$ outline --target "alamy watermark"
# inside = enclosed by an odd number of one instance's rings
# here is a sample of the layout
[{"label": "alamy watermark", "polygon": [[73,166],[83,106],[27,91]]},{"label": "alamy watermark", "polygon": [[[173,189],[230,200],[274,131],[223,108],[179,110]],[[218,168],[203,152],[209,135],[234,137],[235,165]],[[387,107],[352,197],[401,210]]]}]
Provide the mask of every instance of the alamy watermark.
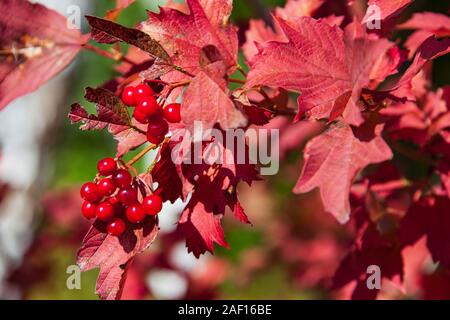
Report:
[{"label": "alamy watermark", "polygon": [[79,266],[77,265],[69,265],[66,270],[66,273],[69,275],[66,280],[66,287],[70,290],[81,290],[81,270]]},{"label": "alamy watermark", "polygon": [[221,130],[213,128],[211,129],[204,129],[201,121],[194,121],[193,131],[175,131],[171,140],[183,140],[173,148],[171,156],[173,163],[178,164],[187,164],[230,165],[243,165],[247,164],[260,165],[260,175],[274,175],[278,173],[279,169],[279,129],[251,128],[244,131],[243,129],[233,129]]},{"label": "alamy watermark", "polygon": [[81,17],[82,17],[81,13],[81,9],[79,6],[75,5],[70,5],[69,7],[68,5],[66,12],[67,16],[66,25],[68,29],[75,29],[80,30],[81,28]]},{"label": "alamy watermark", "polygon": [[367,10],[364,18],[363,21],[365,21],[366,26],[368,30],[381,30],[381,26],[382,14],[381,9],[379,6],[375,5],[370,5]]}]

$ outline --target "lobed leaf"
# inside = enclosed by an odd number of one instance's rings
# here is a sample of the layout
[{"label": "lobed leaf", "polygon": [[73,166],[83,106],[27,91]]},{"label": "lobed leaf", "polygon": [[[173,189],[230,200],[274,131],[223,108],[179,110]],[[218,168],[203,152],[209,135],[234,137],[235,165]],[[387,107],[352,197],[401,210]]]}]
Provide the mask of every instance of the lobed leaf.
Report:
[{"label": "lobed leaf", "polygon": [[96,291],[100,298],[109,300],[114,299],[120,299],[127,273],[127,270],[134,257],[148,248],[156,238],[159,228],[155,219],[148,217],[139,228],[134,229],[129,225],[126,232],[119,237],[108,235],[105,230],[105,225],[99,221],[95,222],[83,240],[83,244],[77,255],[77,263],[83,272],[96,268],[100,268],[100,272],[97,280]]},{"label": "lobed leaf", "polygon": [[357,138],[354,134],[350,126],[342,122],[336,122],[329,127],[325,132],[309,141],[304,151],[304,163],[301,175],[294,188],[294,193],[303,193],[308,192],[316,188],[320,188],[320,193],[325,210],[333,214],[339,222],[343,223],[348,222],[351,210],[349,200],[350,188],[355,177],[358,172],[370,164],[383,162],[392,158],[392,153],[388,146],[381,137],[377,136],[370,140],[364,141]]},{"label": "lobed leaf", "polygon": [[260,51],[251,62],[251,68],[246,86],[251,87],[262,85],[277,87],[300,92],[298,100],[299,113],[297,119],[307,112],[311,118],[328,118],[332,112],[334,117],[343,114],[347,122],[356,125],[361,124],[363,120],[357,105],[362,88],[368,85],[376,63],[394,44],[384,39],[371,39],[355,24],[348,25],[344,33],[340,28],[309,17],[300,17],[291,24],[279,19],[280,26],[289,40],[289,43],[271,42],[260,45]]}]

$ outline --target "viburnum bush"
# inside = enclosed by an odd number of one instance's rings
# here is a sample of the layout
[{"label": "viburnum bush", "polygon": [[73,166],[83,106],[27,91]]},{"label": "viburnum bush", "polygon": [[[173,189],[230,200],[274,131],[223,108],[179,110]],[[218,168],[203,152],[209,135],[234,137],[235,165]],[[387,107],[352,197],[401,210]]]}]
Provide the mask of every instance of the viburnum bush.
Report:
[{"label": "viburnum bush", "polygon": [[[251,20],[244,41],[238,37],[240,30],[230,22],[233,0],[187,0],[185,4],[169,2],[158,13],[148,12],[148,19],[132,29],[115,23],[119,13],[134,1],[117,1],[117,7],[103,18],[86,16],[92,32],[84,36],[77,29],[68,29],[64,17],[40,5],[23,0],[5,0],[0,3],[0,12],[15,12],[0,17],[0,109],[16,98],[36,89],[66,67],[82,49],[92,51],[118,62],[116,78],[96,88],[86,88],[85,99],[96,105],[97,114],[90,114],[79,102],[72,105],[68,118],[83,130],[107,130],[117,142],[117,154],[98,161],[98,175],[81,187],[80,195],[84,201],[80,212],[93,223],[79,250],[77,262],[83,271],[100,267],[96,293],[103,299],[120,299],[129,267],[135,258],[150,246],[158,235],[158,218],[163,202],[185,201],[186,205],[179,219],[177,231],[185,240],[187,249],[197,257],[214,249],[214,244],[229,248],[220,220],[228,209],[243,223],[251,224],[238,197],[239,184],[262,180],[258,165],[239,162],[212,164],[205,158],[199,163],[177,163],[172,160],[173,150],[191,147],[195,122],[201,122],[203,129],[228,129],[280,128],[280,121],[284,121],[280,139],[287,139],[298,149],[306,135],[302,122],[315,128],[302,153],[304,159],[293,192],[300,195],[318,188],[323,209],[343,224],[352,225],[355,239],[347,249],[347,255],[334,272],[332,288],[337,289],[353,282],[352,298],[376,298],[378,290],[370,290],[366,284],[368,266],[380,267],[382,277],[402,287],[408,287],[406,250],[426,237],[426,247],[433,260],[445,269],[450,267],[450,87],[434,88],[431,82],[432,61],[450,52],[450,19],[444,15],[426,12],[416,13],[404,23],[397,23],[399,15],[413,0],[368,0],[369,8],[365,17],[350,5],[341,8],[345,15],[323,14],[330,11],[329,0],[291,0],[273,12],[271,23],[260,20]],[[206,149],[213,144],[221,153],[236,156],[226,145],[205,138],[200,147]],[[133,166],[151,151],[156,155],[144,172],[138,172]],[[397,40],[395,30],[415,30],[404,43]],[[111,45],[110,51],[101,49],[90,41]],[[131,45],[126,55],[120,51],[120,42]],[[238,59],[241,51],[246,59]],[[123,160],[130,153],[131,161]]]}]

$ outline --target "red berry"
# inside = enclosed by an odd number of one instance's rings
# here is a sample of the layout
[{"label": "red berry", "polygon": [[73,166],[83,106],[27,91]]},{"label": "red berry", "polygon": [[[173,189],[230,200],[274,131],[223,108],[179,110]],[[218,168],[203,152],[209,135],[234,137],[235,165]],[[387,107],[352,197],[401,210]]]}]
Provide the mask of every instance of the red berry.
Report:
[{"label": "red berry", "polygon": [[142,84],[135,86],[135,90],[136,102],[138,103],[143,100],[143,99],[148,97],[152,97],[154,94],[153,90],[147,85],[143,84]]},{"label": "red berry", "polygon": [[114,206],[119,204],[120,202],[119,198],[117,196],[113,196],[109,198],[108,197],[107,201]]},{"label": "red berry", "polygon": [[132,86],[129,86],[125,88],[122,93],[121,98],[124,104],[130,106],[135,106],[137,103],[137,99],[136,88]]},{"label": "red berry", "polygon": [[171,123],[177,123],[181,122],[181,105],[178,103],[168,104],[164,109],[163,112],[165,119]]},{"label": "red berry", "polygon": [[96,217],[96,205],[87,201],[84,201],[82,205],[82,213],[84,217],[88,219],[92,219]]},{"label": "red berry", "polygon": [[142,124],[146,124],[150,121],[149,120],[147,116],[141,109],[142,108],[136,108],[134,111],[133,116],[135,120]]},{"label": "red berry", "polygon": [[151,136],[147,134],[147,140],[151,143],[155,145],[159,145],[160,144],[164,141],[165,137],[166,136]]},{"label": "red berry", "polygon": [[103,202],[99,204],[96,209],[96,215],[99,220],[104,221],[110,221],[113,217],[114,219],[115,213],[114,206],[107,202]]},{"label": "red berry", "polygon": [[116,172],[113,176],[114,181],[117,187],[122,188],[124,188],[129,187],[132,181],[132,177],[130,173],[127,170],[121,169],[117,171]]},{"label": "red berry", "polygon": [[90,202],[98,202],[101,198],[101,196],[98,189],[96,184],[92,182],[86,182],[82,187],[80,191],[80,194],[83,199]]},{"label": "red berry", "polygon": [[141,100],[138,105],[135,112],[139,113],[144,114],[148,117],[152,116],[157,111],[159,106],[156,100],[153,96],[149,96],[142,99]]},{"label": "red berry", "polygon": [[115,183],[114,183],[113,179],[109,178],[103,178],[105,179],[101,179],[97,184],[98,189],[100,194],[103,196],[108,196],[114,193],[116,189]]},{"label": "red berry", "polygon": [[168,123],[163,119],[159,117],[154,117],[150,120],[147,131],[147,135],[149,136],[157,137],[164,136],[168,133],[169,129]]},{"label": "red berry", "polygon": [[119,198],[122,204],[127,205],[133,205],[137,203],[137,193],[136,189],[129,187],[124,189],[119,192]]},{"label": "red berry", "polygon": [[160,196],[156,195],[151,195],[144,198],[142,206],[144,211],[147,215],[152,215],[152,216],[156,215],[161,211],[162,207],[162,200]]},{"label": "red berry", "polygon": [[125,232],[126,226],[125,222],[121,219],[117,218],[110,222],[107,226],[107,230],[109,234],[115,236],[119,236],[123,234]]},{"label": "red berry", "polygon": [[126,211],[127,220],[133,223],[138,223],[142,221],[145,217],[145,213],[141,206],[139,205],[135,205],[128,207]]},{"label": "red berry", "polygon": [[117,166],[116,161],[112,158],[105,158],[101,160],[100,160],[97,165],[98,172],[103,176],[109,176],[113,174],[117,168]]}]

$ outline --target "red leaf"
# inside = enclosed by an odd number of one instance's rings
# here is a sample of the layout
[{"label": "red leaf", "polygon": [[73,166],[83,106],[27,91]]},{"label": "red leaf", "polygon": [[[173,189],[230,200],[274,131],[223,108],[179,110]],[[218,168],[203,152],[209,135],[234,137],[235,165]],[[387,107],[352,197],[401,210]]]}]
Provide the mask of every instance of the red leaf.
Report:
[{"label": "red leaf", "polygon": [[[208,251],[213,253],[214,243],[227,247],[220,221],[228,206],[242,222],[249,223],[248,219],[240,205],[237,196],[237,186],[242,180],[250,184],[254,180],[260,179],[255,165],[245,164],[238,164],[237,154],[226,148],[222,143],[216,141],[209,143],[203,143],[203,153],[201,157],[202,163],[194,164],[183,164],[181,173],[183,177],[184,189],[191,188],[192,196],[180,219],[179,229],[186,237],[188,250],[198,256]],[[220,160],[221,164],[208,164],[215,160]],[[215,150],[209,149],[212,145]]]},{"label": "red leaf", "polygon": [[447,38],[440,41],[433,36],[431,36],[421,44],[413,61],[409,67],[393,88],[392,90],[392,94],[400,98],[406,97],[411,100],[415,100],[415,96],[413,92],[413,80],[416,75],[422,70],[425,64],[429,61],[433,60],[450,52],[450,39]]},{"label": "red leaf", "polygon": [[92,38],[100,43],[114,43],[120,41],[122,41],[132,45],[146,52],[155,58],[170,62],[170,59],[167,53],[158,42],[153,39],[147,34],[139,30],[125,27],[111,21],[91,16],[85,16],[92,28]]},{"label": "red leaf", "polygon": [[249,23],[249,29],[245,32],[246,37],[246,41],[242,48],[247,61],[252,61],[253,57],[258,54],[258,49],[255,43],[262,43],[270,41],[277,41],[282,42],[287,40],[283,33],[280,29],[276,23],[274,31],[270,26],[267,26],[263,20],[255,20],[251,19]]},{"label": "red leaf", "polygon": [[357,125],[361,124],[362,118],[356,104],[360,96],[361,89],[369,84],[373,67],[379,58],[384,55],[393,44],[383,39],[376,40],[370,39],[357,28],[355,23],[346,28],[345,35],[337,26],[333,27],[324,22],[307,17],[301,17],[294,23],[288,24],[284,21],[279,20],[280,25],[289,40],[289,43],[271,42],[261,45],[260,52],[252,62],[251,69],[246,87],[264,85],[299,91],[301,94],[298,100],[299,110],[299,116],[306,112],[311,110],[310,115],[314,118],[328,117],[337,99],[341,97],[343,93],[351,92],[351,97],[344,107],[340,106],[339,109],[344,110],[344,116],[349,123]]},{"label": "red leaf", "polygon": [[235,206],[233,211],[236,218],[243,223],[247,224],[251,224],[250,220],[249,219],[239,201],[236,201]]},{"label": "red leaf", "polygon": [[369,164],[382,162],[388,160],[392,157],[392,153],[388,146],[381,137],[376,136],[371,141],[363,141],[356,138],[349,125],[339,122],[334,124],[322,134],[312,139],[307,145],[304,152],[304,164],[301,175],[294,189],[295,193],[302,193],[310,191],[316,187],[320,188],[320,192],[325,210],[331,213],[342,223],[347,222],[350,214],[349,193],[352,182],[358,172]]},{"label": "red leaf", "polygon": [[132,230],[130,226],[128,231],[119,237],[111,236],[105,233],[105,226],[98,222],[95,223],[86,236],[80,249],[77,256],[77,263],[83,272],[99,267],[100,271],[99,276],[97,281],[96,292],[102,299],[120,299],[126,277],[127,269],[135,256],[148,248],[156,237],[158,230],[157,222],[152,218],[148,218],[139,229]]},{"label": "red leaf", "polygon": [[[119,125],[110,125],[109,128],[110,133],[113,134],[114,138],[118,143],[117,148],[117,152],[116,157],[121,157],[130,151],[135,149],[148,141],[145,133],[140,132],[133,128],[126,127]],[[140,124],[133,120],[133,125],[139,128],[145,132],[145,125]]]},{"label": "red leaf", "polygon": [[204,130],[211,128],[217,123],[224,129],[243,127],[247,124],[247,120],[241,112],[236,107],[228,95],[219,85],[204,72],[200,72],[192,81],[183,96],[181,112],[183,121],[188,128],[192,128],[195,121],[201,121],[203,125]]},{"label": "red leaf", "polygon": [[[174,64],[181,67],[195,75],[202,69],[200,65],[200,59],[203,48],[211,45],[216,47],[221,54],[230,74],[234,71],[237,62],[238,46],[237,29],[229,23],[229,19],[232,8],[232,0],[220,0],[216,1],[198,0],[186,0],[190,13],[186,14],[171,8],[160,7],[160,13],[149,12],[149,19],[141,25],[140,29],[148,34],[162,45],[173,59]],[[175,82],[184,80],[188,76],[176,71],[171,73],[161,78],[168,82]]]},{"label": "red leaf", "polygon": [[66,18],[58,13],[39,4],[33,4],[25,0],[5,0],[0,2],[0,49],[5,52],[10,52],[10,55],[0,55],[0,110],[18,97],[34,91],[66,68],[75,57],[87,39],[77,30],[68,28]]},{"label": "red leaf", "polygon": [[85,109],[80,104],[76,103],[72,105],[71,110],[68,116],[72,123],[78,123],[80,122],[85,123],[79,128],[82,130],[98,130],[106,128],[109,125],[117,125],[127,127],[131,126],[131,120],[127,108],[119,98],[111,92],[102,88],[93,89],[88,87],[86,89],[86,93],[85,97],[87,101],[95,103],[98,115],[89,115]]},{"label": "red leaf", "polygon": [[403,245],[412,245],[423,235],[427,235],[427,246],[435,262],[440,262],[447,267],[450,267],[450,258],[449,254],[450,246],[450,235],[447,228],[450,222],[450,199],[442,197],[426,198],[412,205],[407,214],[401,223],[401,237]]},{"label": "red leaf", "polygon": [[397,27],[399,29],[420,29],[430,31],[435,31],[447,29],[447,31],[450,27],[450,19],[447,15],[437,13],[429,12],[424,12],[418,13],[413,14],[412,18]]},{"label": "red leaf", "polygon": [[305,16],[311,16],[321,7],[325,0],[288,0],[286,4],[283,8],[275,8],[276,15],[284,20],[292,20],[298,17]]},{"label": "red leaf", "polygon": [[450,18],[446,15],[430,12],[424,12],[422,13],[415,13],[411,19],[402,24],[397,27],[399,29],[417,29],[418,31],[414,32],[407,40],[405,43],[405,47],[409,49],[409,55],[411,59],[417,50],[424,41],[433,35],[440,36],[450,36]]},{"label": "red leaf", "polygon": [[207,207],[207,205],[211,200],[211,198],[204,190],[203,193],[199,192],[195,193],[184,211],[180,219],[178,228],[179,232],[183,233],[186,239],[186,247],[188,248],[188,252],[192,252],[197,258],[202,254],[208,251],[212,253],[214,249],[214,242],[224,247],[229,248],[229,246],[225,239],[223,230],[220,222],[222,215],[218,214],[214,214],[212,208]]},{"label": "red leaf", "polygon": [[153,181],[158,183],[158,194],[162,197],[163,201],[169,201],[173,203],[178,199],[183,197],[183,188],[181,180],[176,167],[171,157],[172,149],[170,144],[165,144],[160,151],[159,159],[153,168],[152,173]]},{"label": "red leaf", "polygon": [[[399,13],[413,2],[413,0],[369,0],[368,5],[371,6],[375,5],[379,8],[381,15],[381,20],[386,20],[384,19],[390,18],[399,14]],[[370,17],[369,11],[363,19],[363,23],[367,22]]]}]

